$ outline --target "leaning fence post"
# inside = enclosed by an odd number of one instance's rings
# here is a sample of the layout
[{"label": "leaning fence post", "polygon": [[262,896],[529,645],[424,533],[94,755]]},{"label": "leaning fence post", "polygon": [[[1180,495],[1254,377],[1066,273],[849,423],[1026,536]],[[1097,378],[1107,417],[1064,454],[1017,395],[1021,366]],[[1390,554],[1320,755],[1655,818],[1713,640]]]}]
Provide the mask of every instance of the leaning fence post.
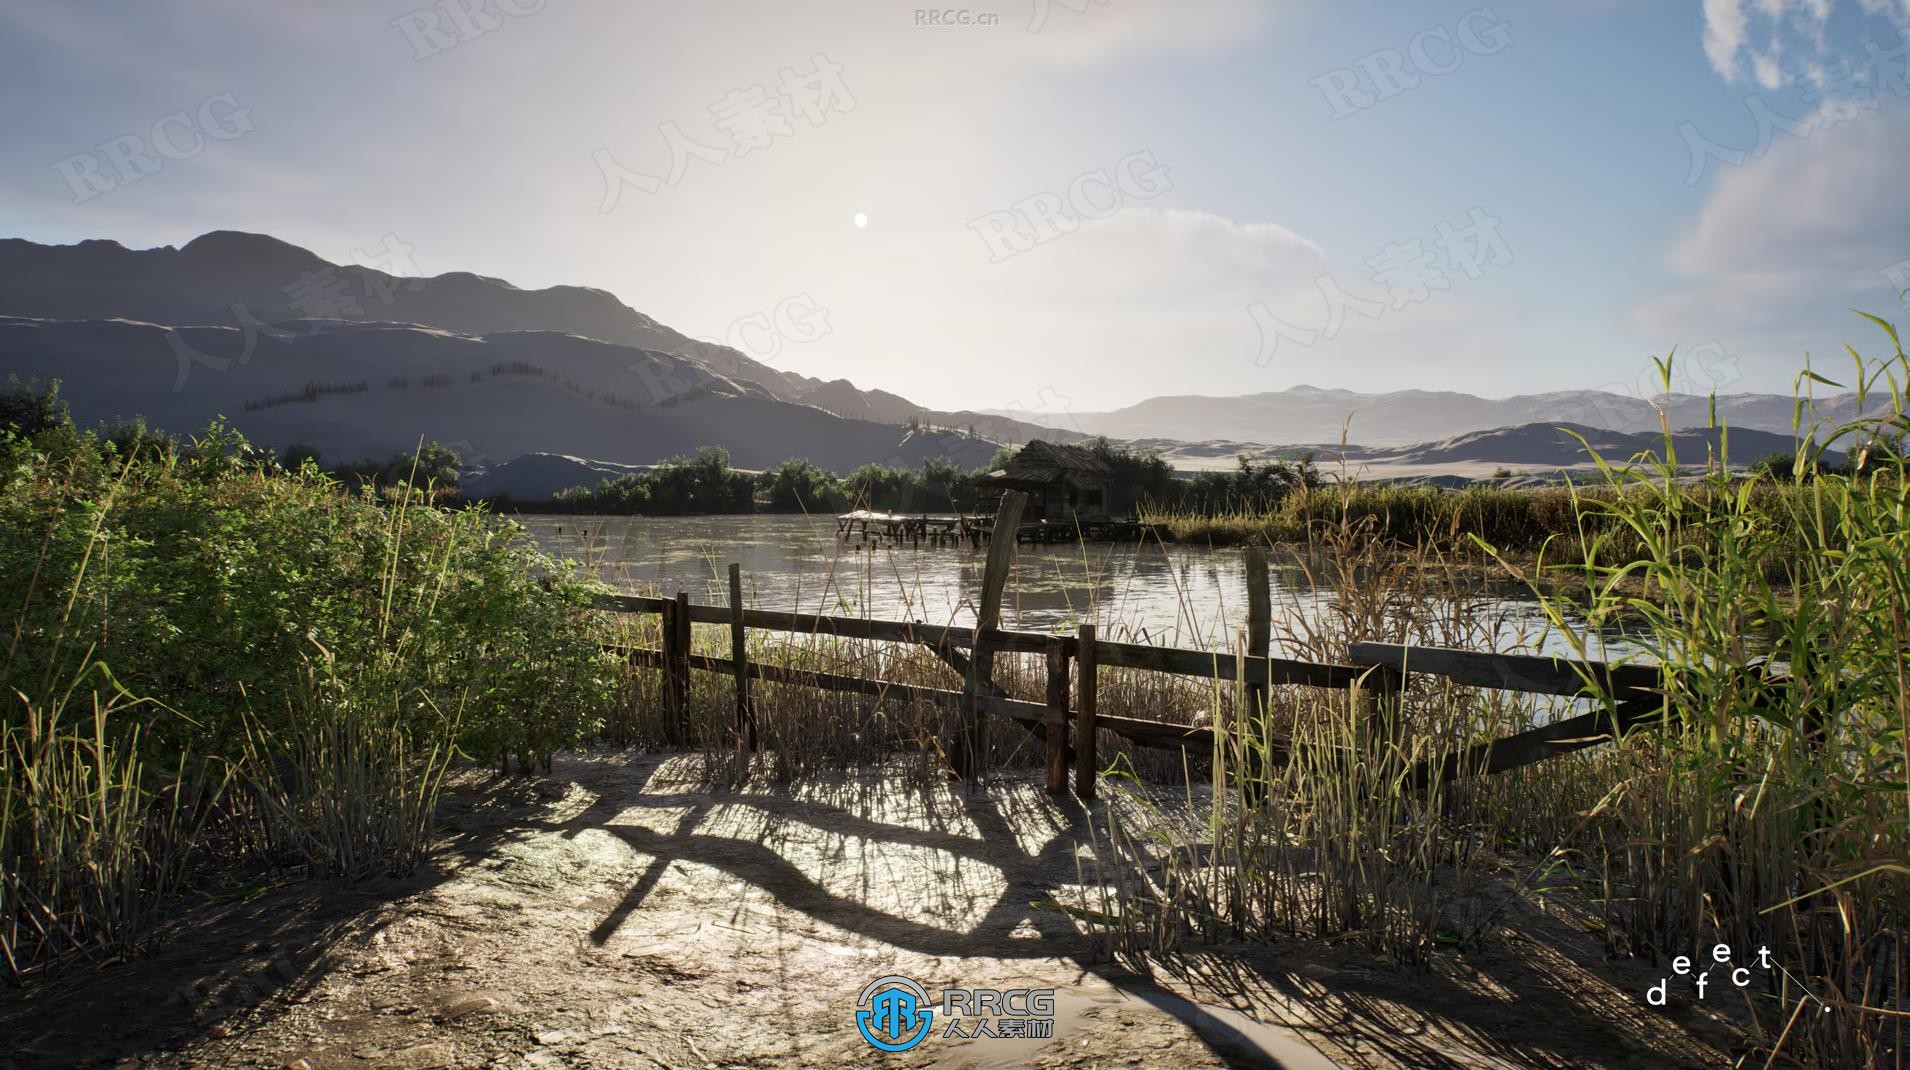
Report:
[{"label": "leaning fence post", "polygon": [[1000,604],[1016,546],[1016,534],[1026,498],[1021,492],[1010,490],[1003,494],[989,541],[981,594],[976,606],[977,622],[974,632],[969,678],[965,683],[961,706],[961,724],[951,752],[951,763],[956,774],[972,784],[977,777],[986,748],[986,725],[980,714],[980,694],[985,684],[992,683],[993,649],[983,638],[985,633],[999,629]]},{"label": "leaning fence post", "polygon": [[739,764],[746,754],[758,748],[757,731],[750,700],[749,672],[740,565],[733,562],[729,567],[731,655],[734,671],[735,709],[735,727]]},{"label": "leaning fence post", "polygon": [[1096,712],[1098,654],[1096,649],[1095,624],[1085,623],[1079,626],[1077,657],[1077,718],[1075,747],[1077,764],[1076,777],[1076,795],[1083,799],[1093,799],[1098,772],[1096,748],[1097,735]]},{"label": "leaning fence post", "polygon": [[1054,636],[1048,642],[1046,653],[1047,681],[1045,727],[1046,788],[1050,793],[1061,794],[1067,791],[1067,719],[1069,699],[1068,659],[1064,637]]},{"label": "leaning fence post", "polygon": [[680,590],[676,595],[671,622],[671,648],[676,658],[669,668],[674,705],[673,710],[675,722],[674,730],[680,743],[688,743],[690,739],[690,660],[692,637],[689,594]]}]

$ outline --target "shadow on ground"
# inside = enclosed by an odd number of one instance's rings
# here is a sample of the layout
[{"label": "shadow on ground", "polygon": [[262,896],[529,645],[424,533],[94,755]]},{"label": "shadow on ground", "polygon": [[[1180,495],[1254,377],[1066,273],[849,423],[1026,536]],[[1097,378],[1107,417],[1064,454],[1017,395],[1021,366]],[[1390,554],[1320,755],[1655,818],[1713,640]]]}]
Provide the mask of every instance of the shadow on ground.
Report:
[{"label": "shadow on ground", "polygon": [[[1649,981],[1606,964],[1585,934],[1532,913],[1480,955],[1441,957],[1430,970],[1402,973],[1348,945],[1314,941],[1194,948],[1120,967],[1053,902],[1080,903],[1100,864],[1089,812],[1016,773],[974,792],[927,777],[873,774],[736,790],[711,787],[695,757],[566,756],[542,783],[464,781],[445,807],[446,845],[428,872],[404,881],[289,883],[244,902],[207,903],[180,914],[151,957],[69,973],[0,1000],[0,1023],[16,1068],[113,1066],[132,1058],[147,1066],[336,1068],[762,1066],[1194,1066],[1627,1067],[1720,1065],[1720,1027],[1690,1011],[1676,1018],[1645,1013],[1637,996]],[[1054,987],[1059,993],[1053,1040],[967,1040],[935,1034],[909,1054],[878,1054],[857,1035],[851,1018],[860,988],[884,974],[908,975],[926,987]]]}]

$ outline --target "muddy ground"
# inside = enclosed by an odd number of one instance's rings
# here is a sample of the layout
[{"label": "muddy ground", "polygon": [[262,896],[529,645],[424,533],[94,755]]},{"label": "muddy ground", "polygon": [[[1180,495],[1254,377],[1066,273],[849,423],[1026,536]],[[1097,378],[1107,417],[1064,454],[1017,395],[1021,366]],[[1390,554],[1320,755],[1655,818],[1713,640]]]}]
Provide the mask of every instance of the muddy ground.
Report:
[{"label": "muddy ground", "polygon": [[[181,911],[151,956],[67,972],[0,1001],[0,1070],[84,1067],[506,1068],[905,1067],[1711,1067],[1729,1064],[1733,1034],[1704,1007],[1651,1012],[1640,997],[1657,973],[1638,963],[1607,963],[1585,932],[1531,909],[1515,910],[1481,953],[1440,957],[1430,971],[1402,972],[1342,941],[1194,949],[1151,964],[1145,977],[1118,967],[1066,914],[1030,905],[1069,897],[1096,864],[1085,811],[1013,775],[983,791],[876,776],[736,792],[707,786],[693,757],[560,756],[551,776],[534,783],[464,781],[444,806],[446,845],[428,871],[402,881],[297,881]],[[911,977],[934,993],[945,986],[1058,989],[1053,1039],[945,1039],[942,1020],[913,1052],[885,1055],[861,1039],[851,1018],[862,987],[889,973]]]}]

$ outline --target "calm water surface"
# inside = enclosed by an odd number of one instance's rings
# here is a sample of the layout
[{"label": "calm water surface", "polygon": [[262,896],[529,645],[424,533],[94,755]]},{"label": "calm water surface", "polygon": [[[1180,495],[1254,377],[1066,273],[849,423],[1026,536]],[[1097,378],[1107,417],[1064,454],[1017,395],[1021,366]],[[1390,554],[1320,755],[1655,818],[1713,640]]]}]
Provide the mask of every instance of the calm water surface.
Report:
[{"label": "calm water surface", "polygon": [[[726,604],[728,564],[740,563],[746,602],[756,607],[949,624],[973,624],[972,599],[980,586],[985,554],[972,548],[837,540],[833,518],[749,516],[631,518],[545,515],[520,518],[548,552],[585,563],[620,590],[637,593],[686,591],[698,603]],[[1245,592],[1242,550],[1179,544],[1103,544],[1022,546],[1004,600],[1004,627],[1041,631],[1067,629],[1092,619],[1105,637],[1228,650],[1232,633],[1245,625]],[[1544,636],[1538,607],[1509,588],[1465,607],[1473,616],[1492,621],[1498,649],[1567,650],[1558,636]],[[1312,584],[1300,566],[1276,563],[1272,570],[1276,646],[1280,635],[1332,612],[1334,596]]]}]

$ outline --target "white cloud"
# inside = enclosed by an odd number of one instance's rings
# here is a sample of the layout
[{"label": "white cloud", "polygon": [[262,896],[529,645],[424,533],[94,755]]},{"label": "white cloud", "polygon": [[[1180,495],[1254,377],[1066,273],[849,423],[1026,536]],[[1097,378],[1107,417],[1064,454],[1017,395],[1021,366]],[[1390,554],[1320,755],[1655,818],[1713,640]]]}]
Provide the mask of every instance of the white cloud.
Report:
[{"label": "white cloud", "polygon": [[[1847,308],[1856,307],[1888,316],[1900,309],[1883,271],[1910,256],[1910,199],[1903,196],[1903,176],[1910,173],[1910,109],[1885,107],[1844,125],[1815,131],[1808,139],[1781,141],[1762,159],[1723,174],[1711,190],[1695,222],[1670,248],[1668,260],[1691,284],[1643,303],[1634,310],[1633,325],[1665,342],[1718,337],[1734,338],[1751,350],[1761,344],[1788,347],[1819,327],[1849,323]],[[1802,352],[1792,347],[1786,356],[1794,361]]]},{"label": "white cloud", "polygon": [[1059,297],[1088,301],[1124,301],[1143,294],[1151,301],[1179,304],[1189,302],[1244,308],[1247,303],[1311,286],[1314,277],[1326,269],[1326,256],[1317,244],[1275,223],[1242,223],[1203,211],[1163,210],[1129,208],[1108,219],[1083,222],[1077,230],[996,265],[985,263],[986,246],[977,239],[967,253],[977,266],[976,280],[1009,295],[1025,295],[1043,303]]},{"label": "white cloud", "polygon": [[[1730,84],[1749,82],[1768,90],[1783,88],[1800,75],[1821,79],[1825,61],[1833,57],[1827,35],[1837,0],[1704,0],[1703,48],[1712,68]],[[1857,7],[1866,15],[1888,19],[1900,27],[1910,27],[1910,0],[1857,0]]]}]

